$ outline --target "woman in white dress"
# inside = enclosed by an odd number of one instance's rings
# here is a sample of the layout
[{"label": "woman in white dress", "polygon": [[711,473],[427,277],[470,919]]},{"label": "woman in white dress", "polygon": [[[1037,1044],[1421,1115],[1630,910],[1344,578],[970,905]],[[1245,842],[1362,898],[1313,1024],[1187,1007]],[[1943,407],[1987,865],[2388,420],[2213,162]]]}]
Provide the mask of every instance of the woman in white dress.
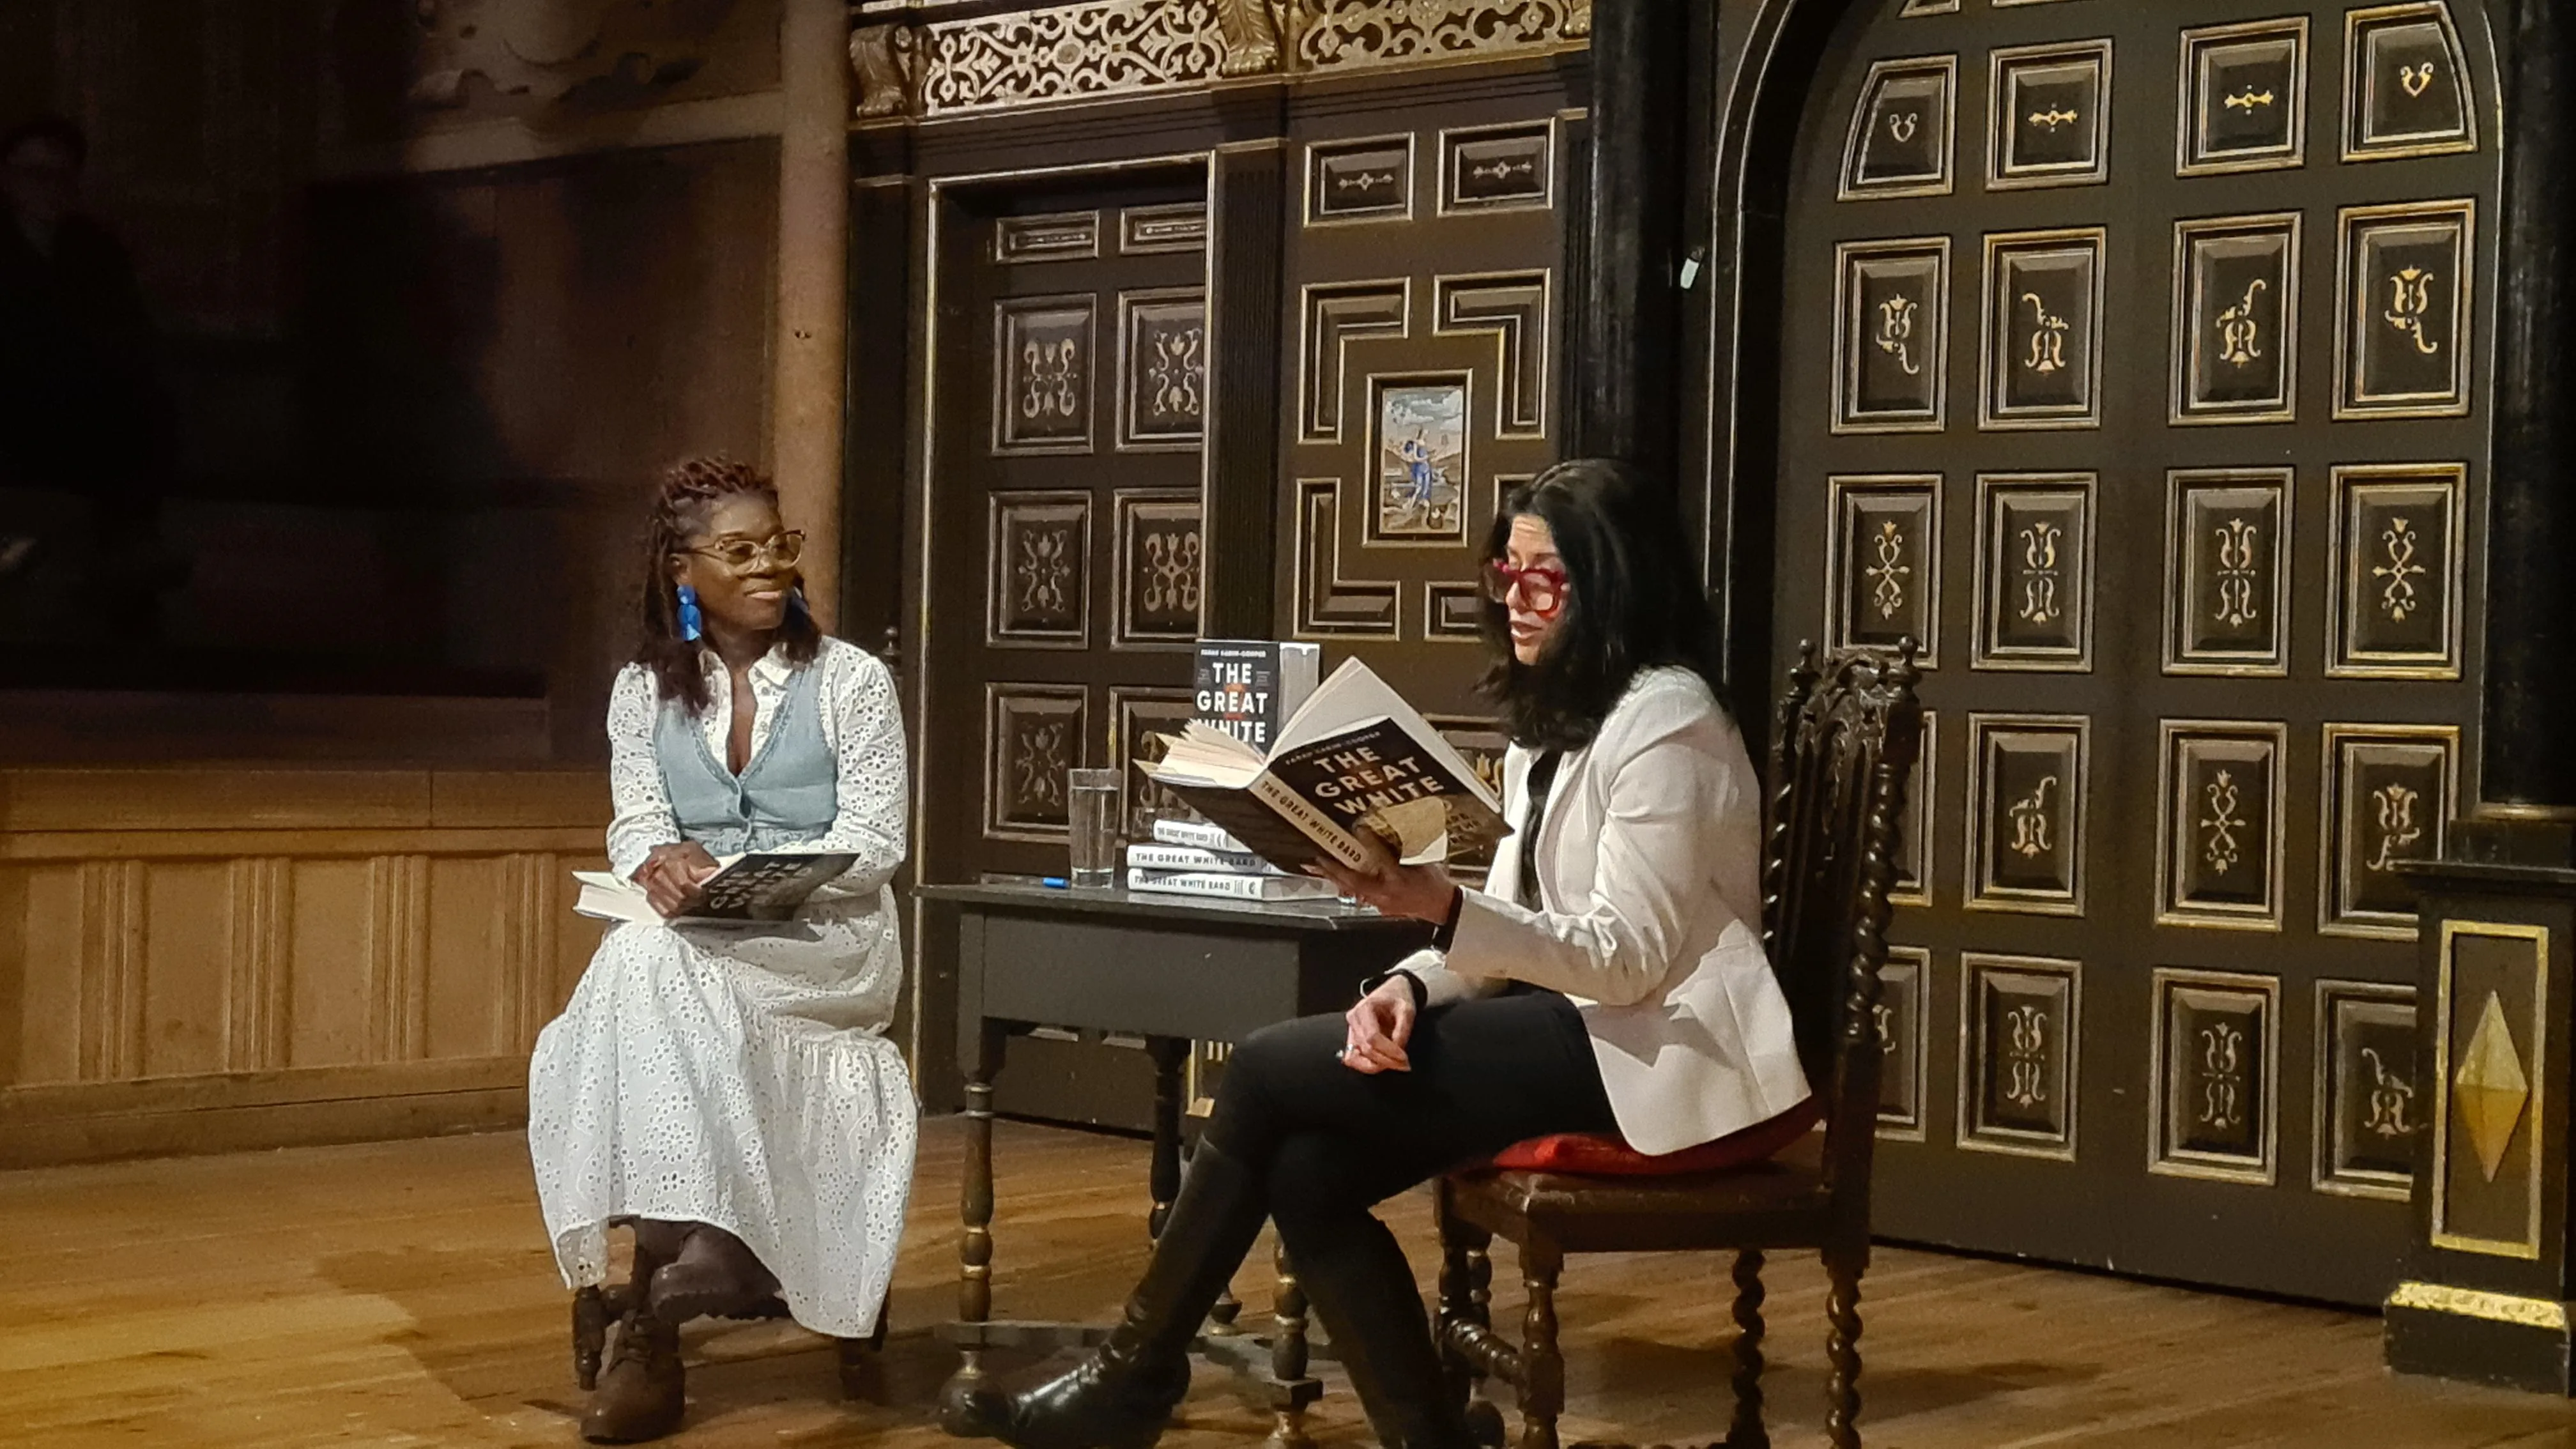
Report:
[{"label": "woman in white dress", "polygon": [[820,634],[797,588],[801,536],[784,528],[773,484],[750,468],[721,459],[690,459],[665,473],[654,512],[642,649],[615,681],[608,716],[616,815],[607,839],[613,870],[643,887],[659,913],[679,915],[722,856],[784,848],[853,853],[857,863],[811,898],[792,924],[757,928],[619,924],[608,931],[564,1013],[540,1035],[531,1066],[529,1137],[539,1196],[560,1270],[574,1288],[604,1281],[608,1226],[633,1226],[638,1305],[618,1326],[582,1429],[593,1442],[632,1442],[669,1433],[685,1405],[676,1329],[692,1316],[742,1314],[778,1297],[798,1322],[825,1335],[862,1338],[874,1331],[891,1275],[914,1162],[918,1108],[901,1054],[884,1036],[899,996],[902,962],[889,883],[907,854],[905,738],[890,674],[870,653]]}]

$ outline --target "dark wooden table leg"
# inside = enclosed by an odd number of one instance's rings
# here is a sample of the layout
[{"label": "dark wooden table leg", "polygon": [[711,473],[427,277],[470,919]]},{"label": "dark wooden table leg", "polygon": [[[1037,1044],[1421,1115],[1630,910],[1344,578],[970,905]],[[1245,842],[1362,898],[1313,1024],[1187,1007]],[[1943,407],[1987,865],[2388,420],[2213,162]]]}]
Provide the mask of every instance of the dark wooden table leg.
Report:
[{"label": "dark wooden table leg", "polygon": [[[974,1060],[966,1064],[964,1116],[967,1136],[961,1200],[962,1235],[960,1252],[959,1319],[963,1325],[980,1325],[990,1321],[992,1242],[990,1228],[995,1206],[992,1152],[993,1118],[993,1081],[1003,1063],[1008,1038],[1003,1024],[987,1020],[981,1024]],[[960,1366],[943,1387],[940,1398],[943,1427],[953,1435],[974,1435],[980,1426],[972,1410],[972,1397],[987,1385],[981,1345],[971,1341],[962,1345]]]},{"label": "dark wooden table leg", "polygon": [[1190,1043],[1183,1038],[1149,1037],[1146,1047],[1156,1070],[1149,1171],[1149,1188],[1152,1205],[1149,1220],[1149,1236],[1158,1239],[1180,1189],[1182,1168],[1180,1123],[1184,1072]]}]

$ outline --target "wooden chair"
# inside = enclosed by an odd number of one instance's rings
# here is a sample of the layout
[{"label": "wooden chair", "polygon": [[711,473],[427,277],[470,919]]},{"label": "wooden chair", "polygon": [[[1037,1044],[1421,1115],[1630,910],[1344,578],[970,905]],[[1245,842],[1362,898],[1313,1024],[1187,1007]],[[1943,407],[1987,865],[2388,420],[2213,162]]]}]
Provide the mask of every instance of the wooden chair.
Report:
[{"label": "wooden chair", "polygon": [[[578,1385],[585,1393],[595,1389],[603,1360],[607,1329],[630,1311],[644,1287],[631,1279],[577,1289],[572,1302],[571,1317],[574,1366]],[[834,1338],[838,1381],[844,1398],[878,1398],[874,1377],[887,1335],[891,1295],[889,1287],[888,1302],[881,1308],[873,1335],[865,1339]],[[742,1318],[751,1321],[789,1317],[789,1310],[782,1299],[772,1296]],[[611,1219],[612,1226],[627,1222],[623,1219]]]},{"label": "wooden chair", "polygon": [[[1859,651],[1828,662],[1820,679],[1815,649],[1804,647],[1775,720],[1764,888],[1764,941],[1792,1008],[1802,1064],[1820,1096],[1825,1128],[1754,1168],[1686,1176],[1577,1176],[1490,1168],[1451,1175],[1436,1190],[1443,1251],[1436,1330],[1453,1381],[1487,1442],[1502,1442],[1499,1414],[1474,1396],[1478,1379],[1494,1376],[1515,1386],[1523,1426],[1518,1449],[1556,1449],[1564,1394],[1554,1290],[1567,1253],[1733,1250],[1735,1411],[1726,1446],[1767,1449],[1762,1411],[1764,1252],[1785,1249],[1819,1250],[1829,1276],[1829,1437],[1836,1449],[1858,1449],[1859,1284],[1869,1258],[1870,1181],[1883,1046],[1876,1011],[1905,791],[1921,738],[1911,641],[1893,657]],[[1528,1297],[1521,1344],[1511,1344],[1491,1327],[1489,1244],[1497,1234],[1516,1245]]]}]

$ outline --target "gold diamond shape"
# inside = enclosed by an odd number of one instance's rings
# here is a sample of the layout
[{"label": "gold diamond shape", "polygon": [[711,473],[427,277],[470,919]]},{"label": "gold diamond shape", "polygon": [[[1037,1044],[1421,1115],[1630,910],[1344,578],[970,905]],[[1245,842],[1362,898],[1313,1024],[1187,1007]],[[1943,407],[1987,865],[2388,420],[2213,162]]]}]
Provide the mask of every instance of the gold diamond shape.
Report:
[{"label": "gold diamond shape", "polygon": [[2529,1082],[2516,1051],[2499,996],[2491,991],[2453,1082],[2453,1095],[2458,1115],[2476,1151],[2486,1181],[2494,1182],[2529,1097]]}]

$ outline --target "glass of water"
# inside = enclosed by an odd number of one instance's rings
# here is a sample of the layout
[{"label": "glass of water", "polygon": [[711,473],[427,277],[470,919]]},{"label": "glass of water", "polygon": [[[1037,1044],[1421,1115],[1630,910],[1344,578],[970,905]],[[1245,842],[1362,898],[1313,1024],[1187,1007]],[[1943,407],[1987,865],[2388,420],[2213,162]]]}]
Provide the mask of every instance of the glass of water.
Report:
[{"label": "glass of water", "polygon": [[1067,771],[1070,842],[1069,885],[1078,889],[1112,889],[1118,882],[1118,855],[1121,845],[1119,828],[1121,771],[1105,768],[1077,769]]}]

